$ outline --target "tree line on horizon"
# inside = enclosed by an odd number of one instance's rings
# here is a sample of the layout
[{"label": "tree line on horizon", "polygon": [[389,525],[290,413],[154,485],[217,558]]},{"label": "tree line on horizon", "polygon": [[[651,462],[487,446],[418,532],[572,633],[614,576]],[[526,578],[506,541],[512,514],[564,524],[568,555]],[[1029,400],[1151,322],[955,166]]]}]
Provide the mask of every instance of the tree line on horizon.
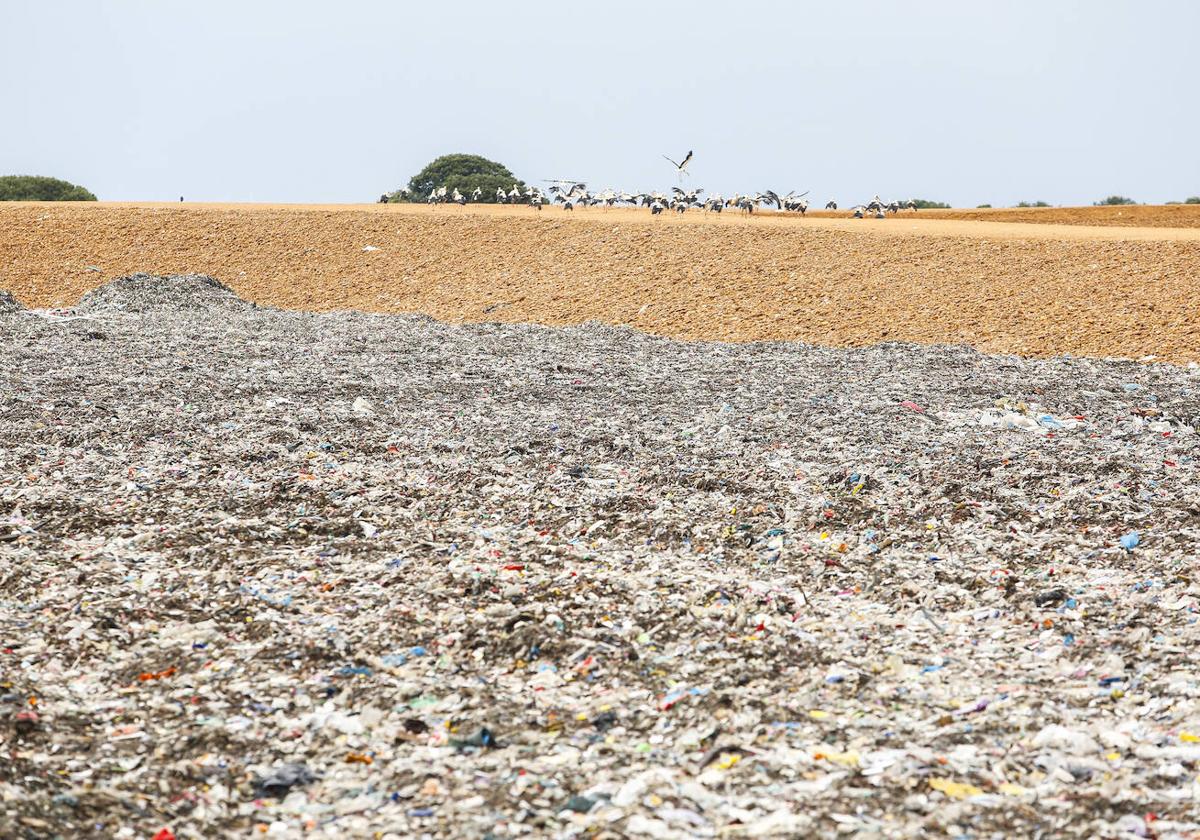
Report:
[{"label": "tree line on horizon", "polygon": [[[424,203],[432,191],[444,186],[449,193],[456,189],[462,194],[468,196],[478,187],[481,191],[480,203],[497,203],[497,188],[509,192],[514,185],[523,191],[526,183],[515,176],[511,170],[502,164],[474,154],[456,153],[438,157],[411,178],[406,186],[384,194],[379,200],[394,203]],[[1094,203],[1093,206],[1112,206],[1135,205],[1139,202],[1125,196],[1111,195]],[[926,199],[912,199],[918,209],[952,209],[950,204]],[[1015,208],[1041,208],[1053,206],[1046,201],[1020,201]],[[1200,204],[1200,196],[1192,196],[1183,201],[1167,201],[1167,205],[1186,204]],[[979,209],[991,208],[992,204],[980,204]]]},{"label": "tree line on horizon", "polygon": [[[444,186],[449,191],[457,190],[464,195],[469,195],[478,187],[481,191],[481,203],[497,203],[497,189],[509,192],[514,185],[523,190],[526,184],[503,165],[478,155],[456,153],[438,157],[410,179],[407,186],[385,194],[380,198],[392,202],[424,202],[431,191]],[[97,197],[87,189],[60,179],[46,176],[9,175],[0,177],[0,201],[96,201]],[[1112,195],[1094,203],[1093,206],[1118,206],[1137,205],[1136,201],[1126,196]],[[950,204],[926,199],[912,199],[917,209],[952,209]],[[1039,208],[1052,206],[1043,201],[1020,201],[1015,208]],[[1167,201],[1166,205],[1200,205],[1200,196],[1190,196],[1182,201]],[[991,204],[980,204],[979,209],[992,208]]]}]

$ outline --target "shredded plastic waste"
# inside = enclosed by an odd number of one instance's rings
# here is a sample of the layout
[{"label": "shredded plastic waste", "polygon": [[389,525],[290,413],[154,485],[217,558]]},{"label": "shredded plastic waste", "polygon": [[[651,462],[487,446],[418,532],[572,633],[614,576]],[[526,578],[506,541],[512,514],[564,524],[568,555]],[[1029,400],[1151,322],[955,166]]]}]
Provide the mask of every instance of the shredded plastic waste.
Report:
[{"label": "shredded plastic waste", "polygon": [[1200,484],[1194,428],[1200,416],[1200,370],[1078,358],[1033,361],[952,347],[883,346],[843,351],[796,344],[678,343],[608,326],[448,325],[417,317],[254,310],[202,279],[136,279],[98,290],[85,321],[3,316],[0,353],[0,836],[587,837],[1195,836],[1200,827],[1199,581]]}]

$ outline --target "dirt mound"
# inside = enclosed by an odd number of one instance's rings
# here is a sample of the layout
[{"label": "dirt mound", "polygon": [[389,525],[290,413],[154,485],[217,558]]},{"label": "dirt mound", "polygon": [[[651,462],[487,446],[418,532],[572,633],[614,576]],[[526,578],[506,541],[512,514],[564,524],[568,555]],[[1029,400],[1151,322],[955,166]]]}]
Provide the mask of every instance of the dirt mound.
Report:
[{"label": "dirt mound", "polygon": [[12,294],[4,290],[0,290],[0,314],[9,314],[21,311],[25,308]]},{"label": "dirt mound", "polygon": [[251,309],[254,305],[243,300],[227,286],[215,278],[201,274],[183,274],[162,276],[143,273],[137,273],[116,279],[84,295],[76,309],[82,312],[116,311],[129,312],[141,312],[164,310]]}]

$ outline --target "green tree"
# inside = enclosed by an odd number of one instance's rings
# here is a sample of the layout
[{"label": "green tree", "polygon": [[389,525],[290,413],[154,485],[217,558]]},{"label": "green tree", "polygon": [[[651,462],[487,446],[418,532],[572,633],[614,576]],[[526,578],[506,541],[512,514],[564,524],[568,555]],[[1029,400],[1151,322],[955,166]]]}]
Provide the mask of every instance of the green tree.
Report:
[{"label": "green tree", "polygon": [[977,209],[991,209],[993,205],[989,204],[980,204],[982,205],[977,205]]},{"label": "green tree", "polygon": [[59,179],[41,176],[13,175],[0,177],[0,201],[97,201],[96,196],[84,188]]},{"label": "green tree", "polygon": [[515,184],[524,190],[525,183],[517,179],[509,169],[501,164],[477,155],[463,154],[449,154],[436,159],[409,180],[406,196],[401,189],[389,195],[389,200],[424,202],[431,191],[444,186],[450,194],[456,189],[468,198],[477,187],[482,190],[481,201],[492,203],[496,201],[496,191],[498,187],[508,193]]},{"label": "green tree", "polygon": [[1028,208],[1049,207],[1050,205],[1043,201],[1028,202],[1022,201],[1015,206],[1018,208]]},{"label": "green tree", "polygon": [[1190,196],[1185,200],[1184,204],[1200,204],[1200,196]]},{"label": "green tree", "polygon": [[1093,206],[1112,206],[1135,205],[1137,202],[1127,197],[1116,195],[1110,195],[1101,201],[1095,202]]},{"label": "green tree", "polygon": [[949,204],[923,199],[917,199],[913,198],[912,202],[917,209],[951,209]]}]

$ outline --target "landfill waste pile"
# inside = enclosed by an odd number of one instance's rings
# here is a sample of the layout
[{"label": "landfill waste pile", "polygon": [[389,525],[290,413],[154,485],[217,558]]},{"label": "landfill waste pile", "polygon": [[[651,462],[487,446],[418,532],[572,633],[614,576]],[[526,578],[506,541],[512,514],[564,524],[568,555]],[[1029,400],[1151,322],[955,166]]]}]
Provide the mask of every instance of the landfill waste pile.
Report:
[{"label": "landfill waste pile", "polygon": [[230,305],[217,288],[197,279],[112,284],[68,318],[15,310],[0,319],[0,837],[272,837],[1196,837],[1200,829],[1200,673],[1197,669],[1200,370],[1070,357],[1032,361],[951,346],[826,349],[800,344],[681,343],[610,326],[445,325],[420,316],[301,313]]},{"label": "landfill waste pile", "polygon": [[0,290],[0,314],[4,314],[16,312],[22,310],[23,306],[16,299],[12,294],[4,290]]},{"label": "landfill waste pile", "polygon": [[171,310],[254,309],[254,304],[244,301],[225,285],[213,277],[197,274],[160,276],[138,273],[114,280],[83,295],[74,311],[82,313],[93,313],[110,311],[151,312],[164,309]]}]

